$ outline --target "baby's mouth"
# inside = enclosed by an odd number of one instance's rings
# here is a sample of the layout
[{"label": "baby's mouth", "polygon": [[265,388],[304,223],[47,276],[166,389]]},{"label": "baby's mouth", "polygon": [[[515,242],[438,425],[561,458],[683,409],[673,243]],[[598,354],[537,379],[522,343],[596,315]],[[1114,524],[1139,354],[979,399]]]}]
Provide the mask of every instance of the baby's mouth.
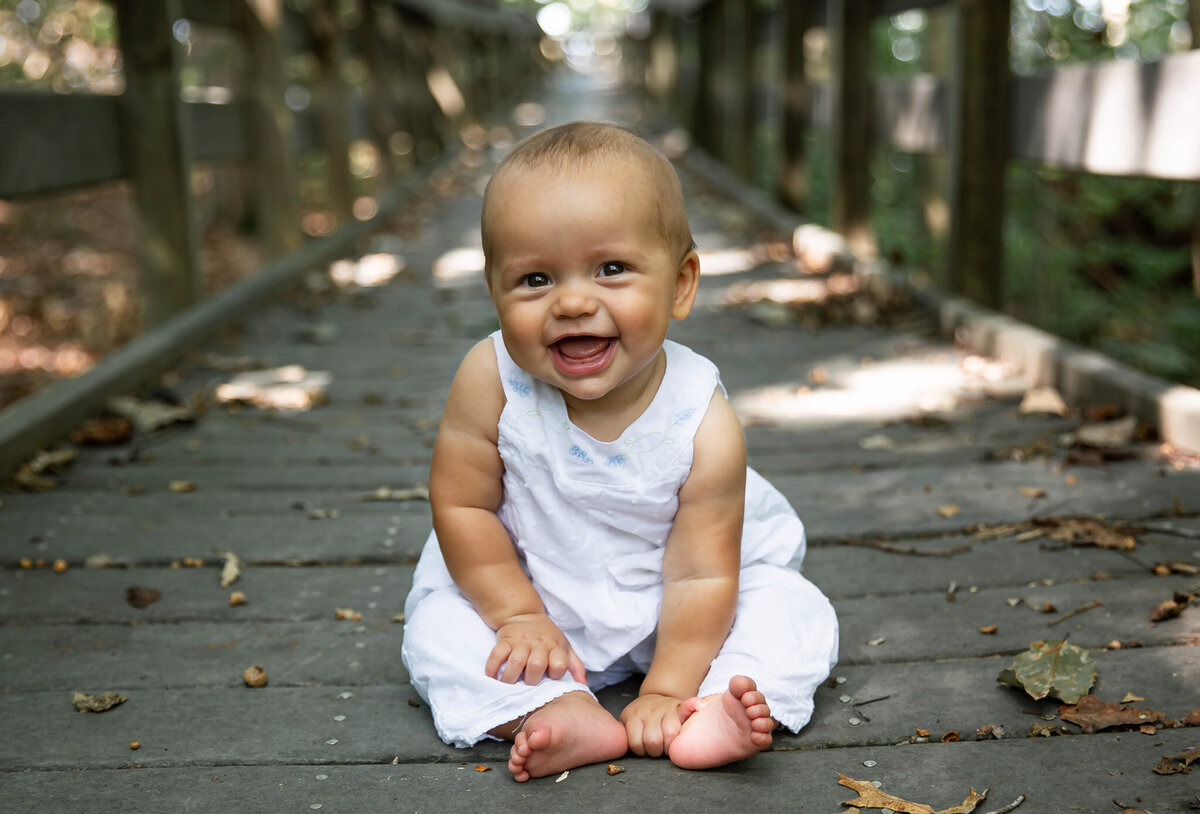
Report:
[{"label": "baby's mouth", "polygon": [[551,355],[557,368],[563,373],[569,375],[586,375],[603,369],[608,363],[616,346],[615,338],[591,336],[570,336],[559,340],[550,346]]}]

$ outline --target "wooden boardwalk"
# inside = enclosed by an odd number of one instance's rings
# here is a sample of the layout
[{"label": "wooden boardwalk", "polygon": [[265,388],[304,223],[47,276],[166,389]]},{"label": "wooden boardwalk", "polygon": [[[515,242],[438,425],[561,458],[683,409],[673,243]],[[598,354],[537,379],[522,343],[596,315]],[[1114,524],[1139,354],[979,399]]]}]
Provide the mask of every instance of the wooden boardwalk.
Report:
[{"label": "wooden boardwalk", "polygon": [[[49,812],[296,811],[662,810],[687,812],[761,809],[830,813],[855,794],[838,784],[838,772],[941,810],[988,786],[982,813],[1026,795],[1025,812],[1115,811],[1114,800],[1159,814],[1186,811],[1200,788],[1196,774],[1155,775],[1159,759],[1200,745],[1197,727],[1126,729],[1087,735],[1055,718],[1058,701],[1036,701],[994,680],[1012,657],[1038,639],[1063,638],[1092,652],[1102,701],[1139,696],[1138,705],[1177,720],[1200,705],[1200,608],[1154,625],[1150,610],[1198,582],[1196,575],[1150,573],[1158,561],[1200,564],[1200,472],[1161,461],[1152,445],[1127,446],[1131,457],[1099,466],[1068,465],[1056,440],[1079,424],[1076,419],[1018,414],[1019,387],[927,332],[919,315],[902,316],[887,327],[814,318],[784,324],[776,307],[732,305],[751,283],[796,277],[790,261],[746,263],[744,251],[763,236],[753,214],[683,164],[690,209],[707,268],[737,272],[705,277],[698,309],[671,334],[714,360],[746,425],[751,461],[792,500],[810,531],[806,574],[834,600],[841,622],[840,662],[808,728],[740,766],[702,773],[681,772],[665,762],[627,757],[612,777],[599,765],[519,786],[509,778],[499,743],[461,751],[441,744],[400,663],[402,605],[430,520],[427,502],[395,493],[424,485],[439,412],[458,360],[495,322],[474,262],[482,163],[445,173],[370,246],[363,274],[402,254],[404,270],[382,286],[308,285],[207,346],[168,384],[176,394],[204,394],[204,408],[194,423],[167,427],[119,448],[85,448],[54,490],[3,494],[0,510],[0,801],[6,809]],[[322,404],[291,413],[217,404],[215,390],[236,374],[218,369],[238,359],[255,368],[296,365],[331,376]],[[1031,537],[1029,525],[982,537],[978,527],[1068,516],[1106,517],[1109,524],[1137,527],[1132,553]],[[550,120],[599,114],[569,87],[546,98]],[[121,693],[129,701],[102,714],[76,712],[74,691]],[[247,566],[235,585],[221,587],[219,551],[235,553]],[[614,95],[600,114],[633,119],[639,108]],[[126,601],[133,586],[159,591],[160,599],[140,609]],[[254,664],[266,669],[268,687],[246,688],[241,672]],[[20,567],[22,558],[66,561],[66,573]],[[1002,739],[976,740],[984,726],[1004,730]],[[1056,618],[1097,601],[1104,604],[1053,625]],[[1057,735],[1030,738],[1031,726],[1048,724]],[[615,709],[632,686],[603,695]],[[361,613],[361,619],[335,619],[339,607]],[[112,568],[84,566],[104,554]]]}]

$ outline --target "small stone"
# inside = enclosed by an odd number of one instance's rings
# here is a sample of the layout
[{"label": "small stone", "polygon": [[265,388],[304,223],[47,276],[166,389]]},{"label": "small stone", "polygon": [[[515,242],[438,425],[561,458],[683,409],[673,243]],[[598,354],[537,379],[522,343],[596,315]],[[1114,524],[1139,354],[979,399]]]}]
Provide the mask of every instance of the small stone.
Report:
[{"label": "small stone", "polygon": [[853,717],[848,720],[849,725],[854,726],[858,726],[862,724],[861,718]]},{"label": "small stone", "polygon": [[325,741],[326,745],[335,745],[339,742],[337,738],[332,738]]},{"label": "small stone", "polygon": [[335,619],[342,621],[361,621],[363,617],[361,613],[349,608],[337,608],[335,611]]},{"label": "small stone", "polygon": [[229,605],[233,607],[245,605],[247,601],[246,595],[241,591],[235,591],[230,594],[229,601]]},{"label": "small stone", "polygon": [[255,665],[245,670],[242,675],[243,680],[248,687],[259,688],[266,686],[268,682],[267,675],[261,666]]},{"label": "small stone", "polygon": [[140,741],[132,741],[129,745],[130,750],[134,750],[135,751],[139,749],[141,745]]},{"label": "small stone", "polygon": [[845,684],[847,682],[847,678],[843,676],[839,676],[835,678],[835,683],[839,685]]},{"label": "small stone", "polygon": [[878,763],[874,760],[867,760],[863,762],[863,766],[869,768],[874,768]]},{"label": "small stone", "polygon": [[851,702],[853,700],[852,696],[846,695],[841,695],[838,700],[844,704]]},{"label": "small stone", "polygon": [[346,716],[344,715],[338,715],[333,717],[336,722],[342,722],[346,720]]}]

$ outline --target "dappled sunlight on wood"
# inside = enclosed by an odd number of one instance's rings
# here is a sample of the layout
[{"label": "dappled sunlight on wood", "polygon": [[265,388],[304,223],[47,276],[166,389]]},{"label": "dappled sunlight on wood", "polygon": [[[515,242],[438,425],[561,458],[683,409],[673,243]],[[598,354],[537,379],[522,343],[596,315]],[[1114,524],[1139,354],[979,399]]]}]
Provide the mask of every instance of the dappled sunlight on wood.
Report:
[{"label": "dappled sunlight on wood", "polygon": [[449,251],[443,254],[434,262],[433,269],[434,280],[436,285],[458,285],[475,281],[483,275],[485,259],[482,248],[474,247],[461,247]]},{"label": "dappled sunlight on wood", "polygon": [[325,402],[327,389],[332,381],[332,374],[325,371],[310,371],[300,365],[287,365],[271,369],[251,371],[235,375],[227,382],[218,386],[215,393],[216,401],[227,404],[245,403],[267,410],[290,411],[305,411]]}]

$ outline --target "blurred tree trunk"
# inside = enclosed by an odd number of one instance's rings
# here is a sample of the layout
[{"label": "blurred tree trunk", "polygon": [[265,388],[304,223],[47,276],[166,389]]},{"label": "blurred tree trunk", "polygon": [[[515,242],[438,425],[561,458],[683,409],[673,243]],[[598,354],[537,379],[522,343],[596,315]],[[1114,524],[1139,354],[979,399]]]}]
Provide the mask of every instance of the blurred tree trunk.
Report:
[{"label": "blurred tree trunk", "polygon": [[[1200,297],[1200,194],[1197,194],[1194,206],[1192,244],[1192,262],[1193,284],[1195,293]],[[1191,44],[1193,49],[1200,49],[1200,0],[1190,0],[1189,9],[1189,20],[1191,31]]]}]

